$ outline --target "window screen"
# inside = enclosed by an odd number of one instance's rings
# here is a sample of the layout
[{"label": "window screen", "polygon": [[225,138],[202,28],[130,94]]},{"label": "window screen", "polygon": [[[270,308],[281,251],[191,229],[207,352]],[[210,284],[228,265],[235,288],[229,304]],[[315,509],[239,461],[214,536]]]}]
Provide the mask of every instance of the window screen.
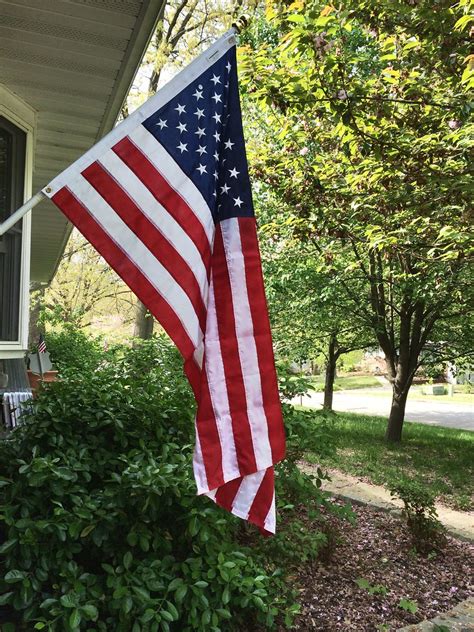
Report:
[{"label": "window screen", "polygon": [[[0,238],[0,340],[7,341],[16,341],[19,337],[19,318],[22,238],[22,221],[19,221],[13,228]],[[0,115],[0,222],[2,222],[23,203],[25,162],[26,134],[5,118]]]}]

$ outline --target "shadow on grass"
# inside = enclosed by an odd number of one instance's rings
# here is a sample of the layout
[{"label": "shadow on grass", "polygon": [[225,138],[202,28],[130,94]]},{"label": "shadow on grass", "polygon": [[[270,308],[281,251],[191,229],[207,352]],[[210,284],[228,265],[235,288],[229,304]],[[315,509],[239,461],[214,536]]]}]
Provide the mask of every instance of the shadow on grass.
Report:
[{"label": "shadow on grass", "polygon": [[345,413],[333,413],[328,415],[319,411],[314,413],[316,417],[326,415],[329,422],[329,428],[336,446],[335,452],[331,455],[319,456],[317,446],[308,442],[308,460],[319,462],[327,467],[338,469],[346,473],[365,478],[370,482],[388,487],[402,476],[417,479],[429,487],[443,503],[460,510],[469,510],[474,489],[474,433],[467,431],[429,426],[410,422],[404,425],[402,442],[397,445],[385,444],[384,437],[387,422],[387,418]]}]

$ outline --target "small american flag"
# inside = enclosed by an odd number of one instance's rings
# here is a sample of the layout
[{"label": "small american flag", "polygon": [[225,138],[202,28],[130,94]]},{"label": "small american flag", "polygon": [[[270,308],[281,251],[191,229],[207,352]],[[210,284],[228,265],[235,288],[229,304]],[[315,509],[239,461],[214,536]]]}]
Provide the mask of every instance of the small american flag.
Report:
[{"label": "small american flag", "polygon": [[47,347],[46,349],[46,344],[44,338],[42,334],[40,334],[38,341],[38,347],[37,345],[38,353],[46,353]]},{"label": "small american flag", "polygon": [[134,113],[43,190],[104,257],[163,326],[181,352],[185,370],[197,402],[194,472],[198,490],[227,510],[269,532],[275,532],[274,464],[284,457],[285,441],[244,142],[238,88],[235,40],[232,31],[224,36]]}]

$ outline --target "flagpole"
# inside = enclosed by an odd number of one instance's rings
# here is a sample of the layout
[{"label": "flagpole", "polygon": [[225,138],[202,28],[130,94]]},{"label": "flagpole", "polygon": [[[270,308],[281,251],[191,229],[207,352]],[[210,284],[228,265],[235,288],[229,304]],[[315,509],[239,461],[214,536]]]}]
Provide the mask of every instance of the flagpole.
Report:
[{"label": "flagpole", "polygon": [[41,201],[46,198],[42,191],[39,191],[19,208],[0,225],[0,236],[7,232],[11,228],[28,212],[36,206]]},{"label": "flagpole", "polygon": [[41,354],[39,350],[37,350],[37,354],[39,366],[41,380],[45,379],[44,378],[44,374],[42,362],[41,358]]}]

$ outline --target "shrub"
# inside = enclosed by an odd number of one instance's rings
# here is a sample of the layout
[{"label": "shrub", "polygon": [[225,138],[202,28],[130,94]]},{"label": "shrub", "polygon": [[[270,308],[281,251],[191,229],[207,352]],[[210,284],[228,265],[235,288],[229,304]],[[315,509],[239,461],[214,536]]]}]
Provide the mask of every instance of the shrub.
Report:
[{"label": "shrub", "polygon": [[409,528],[415,550],[423,555],[435,550],[439,550],[445,545],[445,528],[438,519],[435,504],[435,497],[430,490],[417,481],[406,479],[401,479],[390,488],[392,496],[400,498],[404,504],[403,515]]},{"label": "shrub", "polygon": [[84,373],[96,369],[104,360],[104,356],[103,345],[100,339],[91,337],[81,330],[75,328],[69,324],[65,324],[59,331],[50,331],[45,336],[46,345],[52,362],[55,368],[61,373],[68,371]]},{"label": "shrub", "polygon": [[[295,593],[285,575],[285,560],[297,561],[316,554],[322,538],[316,530],[303,529],[291,518],[290,489],[292,497],[311,509],[321,502],[321,494],[311,481],[296,471],[291,430],[290,451],[294,457],[278,468],[279,501],[290,525],[275,538],[265,540],[240,521],[212,504],[207,498],[197,497],[191,467],[194,438],[194,399],[183,375],[179,355],[165,339],[155,339],[118,353],[114,363],[98,356],[79,370],[72,370],[90,342],[74,333],[73,340],[80,342],[81,353],[71,352],[61,380],[42,389],[27,420],[0,445],[0,596],[5,631],[16,630],[146,632],[176,630],[216,631],[230,629],[253,629],[260,625],[272,627],[277,616],[289,625],[298,608],[294,600]],[[73,343],[64,339],[63,349],[73,349]],[[281,557],[271,557],[277,549]]]}]

